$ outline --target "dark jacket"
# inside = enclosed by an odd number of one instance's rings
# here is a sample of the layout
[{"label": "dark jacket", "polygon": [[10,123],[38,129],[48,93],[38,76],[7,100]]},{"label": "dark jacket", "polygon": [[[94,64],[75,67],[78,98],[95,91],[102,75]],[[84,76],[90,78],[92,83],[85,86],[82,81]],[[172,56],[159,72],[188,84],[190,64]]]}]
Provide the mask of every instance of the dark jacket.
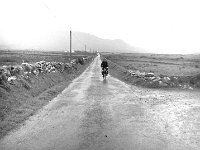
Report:
[{"label": "dark jacket", "polygon": [[109,67],[108,66],[108,62],[106,61],[102,61],[101,66],[103,68]]}]

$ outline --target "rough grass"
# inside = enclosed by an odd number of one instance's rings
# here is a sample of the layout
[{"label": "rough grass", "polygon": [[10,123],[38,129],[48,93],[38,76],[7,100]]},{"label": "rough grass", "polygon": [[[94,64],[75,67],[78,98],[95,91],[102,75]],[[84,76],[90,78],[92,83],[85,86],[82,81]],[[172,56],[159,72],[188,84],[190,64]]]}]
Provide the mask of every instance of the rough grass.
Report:
[{"label": "rough grass", "polygon": [[81,65],[79,64],[70,69],[66,70],[62,73],[58,71],[49,73],[42,73],[37,76],[31,74],[24,78],[17,79],[11,84],[5,83],[4,85],[0,84],[0,138],[2,138],[9,132],[14,129],[15,129],[27,119],[34,114],[56,96],[69,85],[71,81],[82,73],[90,63],[91,61]]},{"label": "rough grass", "polygon": [[[140,86],[148,88],[184,88],[185,85],[190,86],[194,88],[200,88],[200,71],[191,72],[193,71],[189,71],[189,67],[187,71],[187,72],[184,72],[180,73],[180,70],[176,70],[173,74],[172,71],[171,73],[172,69],[170,66],[166,65],[164,67],[158,63],[156,66],[157,70],[156,69],[154,73],[157,75],[166,75],[165,72],[168,72],[168,76],[172,76],[176,73],[179,75],[177,80],[173,81],[173,78],[171,78],[172,83],[171,81],[170,85],[165,86],[165,87],[160,85],[158,81],[154,82],[148,81],[143,78],[139,78],[132,76],[131,75],[128,70],[138,70],[146,72],[154,72],[151,70],[153,70],[151,66],[147,69],[142,68],[144,67],[139,67],[133,63],[134,64],[130,65],[131,54],[127,56],[123,54],[122,55],[118,54],[119,55],[111,54],[113,55],[108,54],[110,55],[102,55],[102,57],[106,57],[108,59],[109,67],[109,74],[129,84]],[[142,59],[146,58],[150,58],[146,56],[140,56]],[[193,75],[189,76],[183,75],[189,73]],[[140,66],[144,61],[143,60],[139,61],[141,63]],[[137,56],[133,56],[134,59]],[[181,58],[182,61],[185,58]],[[110,60],[114,60],[116,62],[114,62]],[[178,64],[178,62],[175,63]],[[175,59],[177,58],[172,58]],[[147,61],[146,59],[145,62]],[[185,87],[188,88],[190,87]]]},{"label": "rough grass", "polygon": [[31,88],[31,85],[25,80],[23,79],[21,79],[19,80],[22,85],[22,87],[23,87],[28,90],[32,89]]},{"label": "rough grass", "polygon": [[164,74],[162,75],[173,76],[190,76],[195,75],[200,73],[200,66],[199,68],[200,60],[200,55],[169,55],[149,54],[108,54],[104,55],[104,56],[113,62],[114,62],[124,67],[129,70],[139,70],[143,72],[153,72],[157,75]]},{"label": "rough grass", "polygon": [[11,91],[4,94],[4,100],[1,99],[1,106],[5,106],[0,108],[0,138],[4,137],[9,131],[16,128],[17,127],[31,116],[35,114],[38,110],[48,103],[51,100],[55,97],[70,84],[71,80],[72,80],[76,77],[81,74],[88,65],[87,63],[87,65],[79,67],[75,73],[69,74],[65,76],[67,78],[63,78],[61,75],[56,77],[63,79],[61,80],[57,80],[57,82],[54,81],[49,78],[45,77],[45,81],[41,82],[39,87],[35,83],[34,85],[30,90],[29,88],[29,84],[23,80],[18,81],[23,83],[22,87],[18,88],[19,89],[14,89],[14,87],[11,87]]},{"label": "rough grass", "polygon": [[[0,66],[3,65],[14,65],[21,64],[23,59],[25,63],[26,62],[31,63],[37,62],[42,60],[47,61],[52,61],[61,62],[66,63],[64,62],[69,62],[69,53],[61,52],[52,52],[34,51],[8,51],[10,50],[6,51],[0,50]],[[91,53],[85,53],[77,52],[72,54],[72,59],[84,57],[91,55],[95,55]]]}]

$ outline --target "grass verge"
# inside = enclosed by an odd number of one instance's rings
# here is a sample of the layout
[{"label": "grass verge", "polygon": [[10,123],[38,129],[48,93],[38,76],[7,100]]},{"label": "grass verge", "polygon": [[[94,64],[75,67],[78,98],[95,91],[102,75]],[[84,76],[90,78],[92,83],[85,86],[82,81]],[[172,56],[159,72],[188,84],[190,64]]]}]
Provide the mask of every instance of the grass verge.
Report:
[{"label": "grass verge", "polygon": [[46,74],[39,74],[38,76],[32,75],[29,76],[28,80],[22,79],[17,80],[11,84],[6,85],[8,88],[0,88],[0,139],[2,138],[12,130],[18,128],[21,124],[45,105],[54,98],[70,84],[72,80],[79,76],[90,64],[91,61],[83,65],[77,64],[79,65],[74,66],[71,70],[67,70],[63,72],[54,72]]},{"label": "grass verge", "polygon": [[[171,84],[167,84],[163,85],[158,83],[160,82],[153,82],[152,80],[145,78],[140,78],[132,76],[131,75],[129,71],[124,67],[116,63],[111,61],[112,60],[106,59],[108,60],[109,68],[109,74],[110,74],[114,77],[119,79],[129,84],[134,85],[135,85],[147,88],[164,88],[162,89],[171,88],[175,88],[190,89],[190,87],[192,87],[191,89],[196,88],[196,89],[200,88],[200,74],[197,74],[193,76],[177,76],[177,80],[171,80],[174,78],[171,78],[170,83]],[[101,56],[102,59],[105,56]]]}]

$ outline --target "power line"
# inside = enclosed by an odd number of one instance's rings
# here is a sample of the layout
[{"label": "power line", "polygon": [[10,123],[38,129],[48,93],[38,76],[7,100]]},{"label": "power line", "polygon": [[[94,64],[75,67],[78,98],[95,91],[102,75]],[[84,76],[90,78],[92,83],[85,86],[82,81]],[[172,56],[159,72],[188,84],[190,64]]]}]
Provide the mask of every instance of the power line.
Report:
[{"label": "power line", "polygon": [[89,47],[88,46],[88,45],[81,41],[78,37],[78,36],[73,33],[72,33],[75,38],[85,47],[85,51],[86,49],[86,44],[88,49],[89,48],[92,49]]},{"label": "power line", "polygon": [[53,12],[50,8],[44,1],[45,0],[41,0],[41,2],[43,5],[48,11],[51,15],[51,17],[52,15],[54,19],[55,18],[60,25],[64,27],[65,30],[66,26],[55,14],[54,12],[53,14]]},{"label": "power line", "polygon": [[55,15],[54,14],[45,2],[42,0],[42,2],[45,8],[47,8],[47,9],[51,14],[54,18],[58,19],[59,18]]},{"label": "power line", "polygon": [[75,38],[84,46],[85,46],[85,42],[84,44],[74,33],[72,33]]},{"label": "power line", "polygon": [[[64,25],[62,21],[61,23],[61,21],[53,12],[49,7],[44,1],[45,0],[41,0],[41,1],[43,5],[54,18],[56,18],[60,25],[62,25],[65,29],[65,25]],[[75,38],[85,47],[85,52],[86,50],[86,44],[79,39],[74,33],[72,33]],[[91,50],[91,48],[87,46],[87,48],[90,48]]]}]

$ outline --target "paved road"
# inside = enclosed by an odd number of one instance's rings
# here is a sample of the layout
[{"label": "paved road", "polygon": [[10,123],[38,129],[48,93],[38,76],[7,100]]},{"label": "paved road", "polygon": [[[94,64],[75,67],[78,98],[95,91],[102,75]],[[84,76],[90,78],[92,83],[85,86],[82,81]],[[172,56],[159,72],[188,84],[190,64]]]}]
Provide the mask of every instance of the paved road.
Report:
[{"label": "paved road", "polygon": [[199,125],[200,119],[199,115],[200,106],[197,98],[191,99],[190,95],[186,96],[179,93],[168,92],[144,89],[128,85],[110,76],[103,82],[100,72],[100,59],[98,56],[87,70],[59,95],[40,111],[36,115],[31,117],[21,128],[16,131],[11,133],[0,142],[0,149],[3,150],[87,150],[190,150],[194,150],[200,148],[200,129]]}]

